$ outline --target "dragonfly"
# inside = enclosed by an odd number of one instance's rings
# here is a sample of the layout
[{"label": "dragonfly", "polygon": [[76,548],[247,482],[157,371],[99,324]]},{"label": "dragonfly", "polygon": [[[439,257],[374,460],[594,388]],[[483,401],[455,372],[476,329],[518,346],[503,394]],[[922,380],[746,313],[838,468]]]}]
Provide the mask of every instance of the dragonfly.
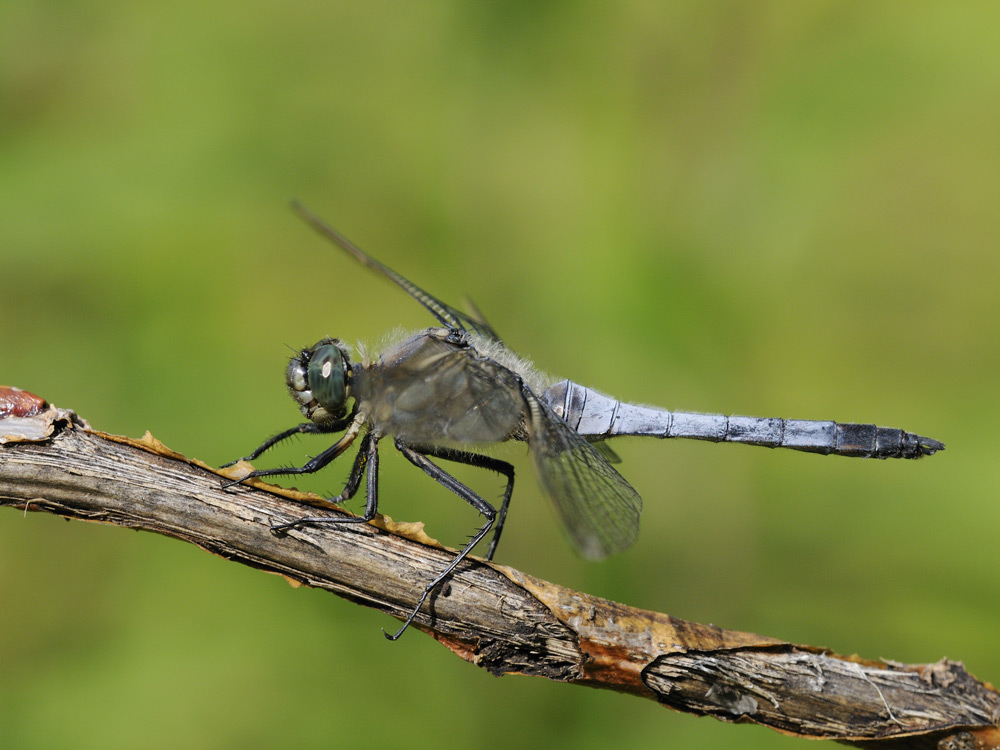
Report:
[{"label": "dragonfly", "polygon": [[[542,488],[553,502],[576,550],[586,559],[599,559],[626,550],[637,539],[642,501],[639,494],[614,466],[621,460],[605,441],[622,436],[699,439],[856,457],[916,459],[945,449],[942,442],[898,429],[865,424],[679,412],[627,403],[568,380],[552,383],[527,360],[509,349],[474,305],[472,314],[460,312],[373,258],[301,204],[293,202],[293,209],[316,231],[365,266],[398,285],[429,312],[439,324],[409,335],[378,354],[353,361],[350,349],[339,339],[325,338],[293,355],[286,369],[286,384],[306,421],[270,437],[241,460],[252,461],[277,444],[300,434],[340,434],[335,443],[300,466],[254,470],[226,487],[254,478],[308,474],[321,470],[358,442],[359,447],[342,493],[329,500],[337,505],[354,497],[365,479],[366,503],[363,515],[311,515],[271,526],[277,536],[310,525],[367,523],[378,513],[379,444],[388,439],[407,460],[477,510],[485,521],[438,575],[427,583],[399,630],[385,637],[396,641],[417,616],[429,597],[493,529],[485,560],[493,558],[504,527],[514,486],[514,465],[481,452],[484,446],[518,440],[528,444]],[[441,467],[438,462],[452,462],[496,472],[507,480],[498,509]]]}]

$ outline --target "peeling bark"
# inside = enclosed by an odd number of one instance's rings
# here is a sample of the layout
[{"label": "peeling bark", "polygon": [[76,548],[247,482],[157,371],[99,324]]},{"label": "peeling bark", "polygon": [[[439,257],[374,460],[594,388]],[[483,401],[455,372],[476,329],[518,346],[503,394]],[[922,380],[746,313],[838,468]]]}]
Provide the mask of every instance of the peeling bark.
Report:
[{"label": "peeling bark", "polygon": [[[460,657],[496,675],[518,673],[615,690],[655,700],[677,710],[733,722],[753,722],[795,736],[895,747],[1000,748],[1000,696],[991,685],[978,682],[957,662],[908,665],[841,656],[822,649],[681,620],[573,591],[506,567],[471,558],[463,562],[412,623]],[[223,479],[239,476],[240,466],[222,473],[167,449],[149,435],[138,441],[93,431],[71,411],[50,408],[35,415],[20,407],[0,423],[0,505],[148,530],[186,541],[228,559],[285,576],[291,582],[319,588],[403,619],[415,604],[427,580],[455,554],[425,535],[421,524],[398,524],[383,516],[372,523],[305,527],[280,538],[270,533],[271,525],[302,516],[304,503],[336,514],[345,512],[312,495],[259,483],[222,490]]]}]

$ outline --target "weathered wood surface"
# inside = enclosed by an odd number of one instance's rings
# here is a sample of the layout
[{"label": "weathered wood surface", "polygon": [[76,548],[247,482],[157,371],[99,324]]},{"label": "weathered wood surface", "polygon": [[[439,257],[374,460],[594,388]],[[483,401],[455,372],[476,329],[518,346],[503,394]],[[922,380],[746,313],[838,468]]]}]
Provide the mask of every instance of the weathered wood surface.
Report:
[{"label": "weathered wood surface", "polygon": [[[906,665],[839,656],[825,650],[690,622],[608,601],[542,581],[510,568],[469,559],[417,615],[414,625],[463,658],[495,674],[522,673],[616,690],[659,701],[675,709],[732,722],[754,722],[797,736],[900,747],[1000,748],[1000,693],[969,675],[960,663],[943,660],[931,665]],[[71,411],[53,409],[31,416],[0,419],[0,505],[147,530],[184,540],[225,558],[285,576],[290,582],[321,588],[403,619],[414,605],[426,583],[454,554],[424,535],[421,524],[396,524],[384,517],[374,523],[306,527],[276,538],[270,525],[302,516],[305,504],[324,506],[317,497],[262,484],[222,489],[225,474],[172,452],[148,436],[140,442],[93,431]]]}]

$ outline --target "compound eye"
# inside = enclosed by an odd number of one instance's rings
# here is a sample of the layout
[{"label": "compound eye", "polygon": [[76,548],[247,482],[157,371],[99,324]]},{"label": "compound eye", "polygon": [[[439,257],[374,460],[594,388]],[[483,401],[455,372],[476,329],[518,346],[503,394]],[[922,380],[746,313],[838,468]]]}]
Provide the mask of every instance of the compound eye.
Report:
[{"label": "compound eye", "polygon": [[314,350],[309,360],[307,375],[308,384],[313,396],[322,407],[332,414],[338,414],[343,412],[347,396],[344,354],[335,344],[324,344]]}]

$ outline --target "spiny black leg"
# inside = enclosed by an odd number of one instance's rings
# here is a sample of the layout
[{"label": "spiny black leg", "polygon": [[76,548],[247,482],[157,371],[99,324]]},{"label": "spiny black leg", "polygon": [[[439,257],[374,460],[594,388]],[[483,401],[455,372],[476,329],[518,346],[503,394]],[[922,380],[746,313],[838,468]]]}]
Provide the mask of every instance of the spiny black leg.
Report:
[{"label": "spiny black leg", "polygon": [[383,631],[387,639],[396,641],[411,623],[426,600],[436,587],[455,570],[458,565],[490,530],[496,517],[496,510],[469,488],[436,465],[412,447],[396,438],[395,445],[408,460],[441,484],[456,494],[475,508],[487,518],[486,522],[460,551],[446,568],[425,587],[416,605],[398,631],[391,635]]},{"label": "spiny black leg", "polygon": [[277,476],[313,473],[324,467],[344,452],[347,446],[342,446],[339,441],[311,459],[301,467],[281,467],[273,469],[255,470],[240,478],[223,483],[223,490],[249,479],[270,476]]},{"label": "spiny black leg", "polygon": [[493,471],[507,478],[507,483],[499,511],[497,515],[494,533],[484,559],[491,561],[497,547],[503,528],[514,485],[514,468],[510,463],[483,455],[453,449],[419,445],[412,445],[413,450],[424,455],[460,463]]},{"label": "spiny black leg", "polygon": [[349,477],[342,493],[329,501],[338,504],[344,502],[355,495],[360,485],[361,477],[367,467],[367,485],[366,506],[364,514],[360,517],[339,515],[303,517],[291,522],[272,525],[271,532],[279,536],[284,536],[289,530],[304,525],[317,525],[331,523],[363,523],[372,520],[377,512],[378,501],[377,488],[378,456],[377,439],[371,433],[367,433],[362,440]]},{"label": "spiny black leg", "polygon": [[348,425],[347,430],[336,443],[308,461],[301,467],[281,467],[273,469],[256,470],[239,479],[233,480],[223,485],[224,489],[249,479],[268,476],[277,476],[307,474],[316,472],[324,467],[344,452],[353,442],[356,438],[360,429],[360,422],[355,420]]},{"label": "spiny black leg", "polygon": [[296,435],[307,434],[319,434],[343,431],[350,423],[352,418],[345,418],[327,426],[323,426],[310,422],[297,425],[267,439],[250,454],[230,462],[222,464],[220,468],[225,468],[234,465],[240,461],[253,461],[276,444]]}]

